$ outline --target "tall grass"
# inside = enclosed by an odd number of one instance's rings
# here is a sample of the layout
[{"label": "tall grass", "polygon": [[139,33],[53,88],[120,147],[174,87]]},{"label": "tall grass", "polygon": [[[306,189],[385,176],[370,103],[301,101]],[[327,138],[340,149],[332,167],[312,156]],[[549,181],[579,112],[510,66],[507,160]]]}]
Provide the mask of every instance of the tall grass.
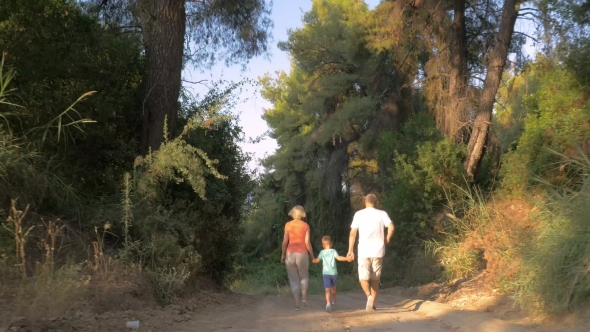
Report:
[{"label": "tall grass", "polygon": [[44,152],[43,144],[49,143],[56,145],[68,141],[60,137],[72,136],[72,130],[76,130],[84,134],[83,125],[95,121],[84,118],[75,109],[76,105],[96,92],[87,92],[81,96],[63,111],[46,124],[31,128],[18,131],[12,129],[11,124],[20,121],[19,114],[13,111],[24,107],[13,102],[15,91],[9,87],[17,72],[12,68],[6,68],[5,63],[6,54],[3,54],[0,66],[0,202],[15,198],[26,204],[31,204],[32,209],[37,209],[44,199],[50,201],[61,211],[81,206],[80,194],[72,184],[65,182],[60,174],[61,165],[55,156]]},{"label": "tall grass", "polygon": [[482,232],[486,224],[492,219],[491,210],[486,204],[488,199],[479,188],[467,186],[465,188],[457,186],[459,197],[453,197],[450,191],[446,193],[448,203],[446,212],[440,224],[438,232],[440,237],[425,241],[426,252],[431,256],[436,257],[443,268],[443,274],[448,279],[468,278],[478,273],[482,268],[482,252],[471,246],[463,245],[464,241],[475,233]]},{"label": "tall grass", "polygon": [[574,310],[590,299],[590,157],[579,149],[579,154],[576,158],[560,155],[564,161],[564,166],[571,173],[578,175],[573,177],[576,181],[566,186],[558,187],[552,186],[541,179],[537,179],[546,185],[546,201],[539,204],[541,211],[539,215],[539,229],[538,236],[531,240],[523,251],[525,266],[516,283],[517,288],[516,299],[522,308],[537,308],[546,312],[557,313],[569,310]]}]

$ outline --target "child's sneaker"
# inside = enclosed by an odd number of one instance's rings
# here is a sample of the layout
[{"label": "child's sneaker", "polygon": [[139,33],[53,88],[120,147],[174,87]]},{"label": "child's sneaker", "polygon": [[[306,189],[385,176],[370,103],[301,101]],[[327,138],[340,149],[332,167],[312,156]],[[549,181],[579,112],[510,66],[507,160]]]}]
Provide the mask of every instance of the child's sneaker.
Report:
[{"label": "child's sneaker", "polygon": [[309,307],[309,302],[308,304],[307,299],[303,299],[302,302],[302,303],[305,307]]},{"label": "child's sneaker", "polygon": [[333,301],[332,300],[331,305],[336,305],[336,303],[337,302]]},{"label": "child's sneaker", "polygon": [[331,304],[327,304],[326,307],[326,312],[331,313],[332,311],[332,309]]}]

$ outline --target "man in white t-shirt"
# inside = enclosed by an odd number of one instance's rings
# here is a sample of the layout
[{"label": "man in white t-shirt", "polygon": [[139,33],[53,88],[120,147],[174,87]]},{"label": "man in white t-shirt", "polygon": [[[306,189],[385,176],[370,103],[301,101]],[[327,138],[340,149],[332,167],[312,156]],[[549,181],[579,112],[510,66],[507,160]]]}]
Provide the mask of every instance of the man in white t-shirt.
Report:
[{"label": "man in white t-shirt", "polygon": [[[380,284],[383,257],[385,252],[385,245],[390,243],[392,237],[394,232],[394,226],[388,215],[385,211],[374,208],[377,202],[377,197],[373,194],[368,194],[365,198],[365,208],[356,212],[353,219],[349,240],[349,250],[347,256],[354,259],[354,246],[357,234],[359,235],[358,254],[358,271],[361,286],[367,297],[366,309],[368,313],[376,309],[374,305],[376,299]],[[387,237],[385,237],[384,230],[386,226],[388,230]]]}]

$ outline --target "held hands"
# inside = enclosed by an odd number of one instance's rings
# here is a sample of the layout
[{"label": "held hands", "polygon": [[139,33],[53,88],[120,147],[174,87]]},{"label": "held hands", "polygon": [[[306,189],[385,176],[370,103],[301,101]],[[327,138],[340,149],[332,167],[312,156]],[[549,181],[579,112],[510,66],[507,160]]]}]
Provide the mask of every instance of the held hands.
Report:
[{"label": "held hands", "polygon": [[346,257],[349,262],[352,262],[354,259],[354,252],[350,251],[349,251]]}]

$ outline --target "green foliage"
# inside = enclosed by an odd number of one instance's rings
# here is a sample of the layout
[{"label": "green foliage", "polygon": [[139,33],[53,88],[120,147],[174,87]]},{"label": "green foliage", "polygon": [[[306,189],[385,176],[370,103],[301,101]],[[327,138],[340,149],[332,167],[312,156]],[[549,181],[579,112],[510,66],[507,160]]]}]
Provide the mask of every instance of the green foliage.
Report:
[{"label": "green foliage", "polygon": [[[7,71],[4,62],[5,58],[3,55],[0,67],[0,119],[7,121],[0,124],[0,193],[0,200],[2,207],[7,208],[11,197],[6,196],[10,193],[17,191],[27,180],[31,181],[35,175],[35,167],[40,158],[40,154],[25,141],[13,135],[10,124],[5,117],[10,115],[7,107],[20,107],[9,100],[12,90],[10,84],[16,73],[14,69],[10,68]],[[7,217],[1,213],[0,217]]]},{"label": "green foliage", "polygon": [[284,197],[282,192],[272,191],[278,189],[278,181],[274,180],[272,174],[264,174],[258,181],[257,186],[252,195],[250,203],[251,207],[249,212],[246,216],[242,229],[243,235],[242,250],[246,259],[260,257],[267,253],[273,252],[281,244],[284,229],[285,217],[288,212],[284,204]]},{"label": "green foliage", "polygon": [[586,90],[590,88],[590,72],[586,62],[590,54],[590,37],[586,37],[577,43],[570,45],[571,48],[569,53],[565,60],[565,64],[567,69],[569,69],[571,73],[573,73]]},{"label": "green foliage", "polygon": [[230,1],[198,2],[186,1],[188,35],[186,39],[197,47],[191,52],[194,63],[209,66],[223,59],[227,65],[242,62],[246,62],[252,57],[266,54],[268,43],[272,37],[270,31],[273,25],[270,17],[272,1],[258,0],[247,0],[243,1]]},{"label": "green foliage", "polygon": [[177,237],[172,234],[164,234],[162,235],[155,235],[150,238],[150,241],[144,241],[143,251],[145,263],[149,269],[153,271],[172,270],[191,272],[198,272],[201,259],[200,256],[191,245],[185,245],[184,247]]},{"label": "green foliage", "polygon": [[505,73],[505,79],[498,91],[498,102],[495,109],[497,115],[494,117],[495,125],[494,129],[498,132],[499,140],[499,147],[503,153],[513,149],[524,128],[524,123],[530,103],[530,95],[538,91],[539,87],[538,78],[536,74],[535,65],[529,64],[526,68],[517,75],[512,75]]},{"label": "green foliage", "polygon": [[[365,2],[354,0],[332,1],[314,1],[311,10],[303,16],[304,27],[289,32],[289,39],[279,44],[280,48],[289,52],[293,59],[291,74],[278,73],[274,78],[268,74],[260,79],[263,97],[273,103],[273,108],[266,110],[264,117],[271,129],[270,136],[276,139],[280,147],[275,154],[263,161],[267,172],[260,184],[264,187],[256,194],[261,196],[260,201],[278,205],[270,208],[256,206],[264,216],[254,222],[271,225],[272,233],[264,236],[266,240],[276,245],[276,239],[285,221],[285,212],[294,205],[302,205],[306,208],[314,242],[324,235],[330,235],[336,242],[345,241],[350,219],[350,203],[351,188],[367,171],[361,165],[372,156],[365,156],[359,142],[367,131],[367,124],[377,119],[380,90],[371,82],[379,60],[370,54],[365,46],[363,20],[368,11]],[[271,194],[283,200],[274,202],[264,196]],[[273,215],[274,222],[265,217]],[[354,167],[356,179],[351,175]]]},{"label": "green foliage", "polygon": [[[184,130],[181,135],[167,141],[161,149],[137,159],[142,107],[142,78],[144,74],[142,45],[137,35],[124,34],[85,12],[75,1],[44,0],[40,1],[9,1],[0,8],[0,49],[8,52],[8,68],[19,67],[18,75],[2,66],[0,74],[0,218],[5,214],[3,209],[10,198],[19,198],[19,202],[29,203],[36,213],[61,215],[79,234],[81,243],[88,241],[95,226],[108,224],[110,228],[99,240],[107,255],[115,255],[130,264],[140,264],[149,271],[158,299],[165,302],[178,293],[186,282],[204,273],[221,284],[235,266],[245,201],[253,185],[247,166],[250,157],[238,147],[244,136],[235,119],[229,115],[236,103],[234,95],[243,84],[215,85],[204,98],[183,96],[180,125]],[[64,243],[73,259],[83,258],[84,251],[78,250],[80,243]],[[0,248],[1,255],[11,254],[12,245]],[[86,91],[98,91],[88,99]],[[85,125],[87,117],[97,122]],[[0,233],[1,240],[10,238]],[[2,241],[3,246],[13,241]]]},{"label": "green foliage", "polygon": [[[12,67],[5,71],[5,54],[0,66],[0,117],[7,122],[0,124],[0,188],[2,192],[0,196],[0,207],[7,207],[11,199],[16,198],[21,199],[21,204],[30,205],[35,209],[40,209],[50,201],[55,202],[55,206],[59,208],[72,203],[79,203],[80,201],[75,189],[64,182],[63,178],[54,170],[55,160],[50,158],[43,158],[42,150],[46,137],[53,135],[59,137],[69,131],[69,126],[80,131],[80,124],[88,120],[75,120],[70,113],[76,113],[74,106],[93,93],[85,93],[56,117],[46,124],[31,128],[24,133],[14,131],[9,118],[15,115],[11,110],[23,108],[11,100],[16,98],[12,84],[12,80],[16,75],[16,71]],[[32,143],[30,137],[35,137]]]},{"label": "green foliage", "polygon": [[517,147],[502,157],[502,163],[503,187],[513,195],[522,195],[529,184],[533,175],[541,176],[554,184],[567,182],[571,179],[566,170],[560,169],[557,165],[559,159],[546,148],[567,154],[576,153],[573,147],[578,144],[584,144],[590,130],[590,112],[587,95],[574,76],[566,69],[548,59],[539,58],[532,68],[531,74],[539,83],[538,90],[529,91],[529,95],[522,97],[522,103],[526,109],[526,117],[524,121],[524,129],[518,140],[512,143]]},{"label": "green foliage", "polygon": [[[16,134],[27,134],[27,142],[45,139],[43,153],[51,156],[57,169],[53,169],[67,185],[74,183],[74,188],[83,195],[112,193],[119,187],[121,175],[132,167],[133,161],[138,152],[138,135],[141,123],[141,86],[144,67],[141,42],[137,36],[126,34],[117,34],[115,30],[107,30],[94,18],[84,13],[76,2],[59,0],[25,1],[4,1],[0,14],[0,50],[8,53],[7,60],[9,65],[19,70],[11,85],[18,99],[13,101],[24,107],[11,110],[12,116],[7,117]],[[86,126],[79,122],[83,131],[70,130],[68,140],[61,139],[57,130],[52,130],[45,135],[45,130],[31,132],[31,129],[58,125],[62,127],[74,125],[80,119],[91,119],[97,122]],[[73,112],[60,116],[76,99],[90,91],[97,91],[92,97],[80,102],[77,107],[80,117],[73,117]],[[71,216],[80,213],[73,203],[68,212],[61,206],[57,212]],[[52,209],[57,202],[47,202],[44,209]],[[89,171],[98,168],[99,172]]]},{"label": "green foliage", "polygon": [[205,152],[198,148],[187,143],[184,136],[182,135],[171,141],[165,141],[157,151],[150,151],[148,155],[144,157],[138,157],[135,162],[135,169],[139,174],[138,185],[138,189],[141,194],[149,198],[156,199],[161,187],[173,181],[178,184],[187,181],[190,186],[201,199],[205,201],[205,188],[206,184],[205,175],[210,174],[221,179],[225,177],[218,173],[214,167],[217,162],[216,160],[210,160]]},{"label": "green foliage", "polygon": [[254,186],[246,166],[250,157],[244,154],[238,144],[243,140],[243,135],[234,118],[230,117],[229,113],[235,102],[234,92],[241,84],[232,84],[226,87],[213,88],[201,101],[189,99],[184,102],[184,129],[178,137],[163,143],[160,149],[136,160],[132,209],[134,222],[130,232],[133,241],[138,242],[136,252],[154,272],[159,268],[184,268],[195,277],[201,272],[220,283],[225,282],[235,265],[238,254],[240,239],[240,227],[245,211],[246,198]]},{"label": "green foliage", "polygon": [[410,245],[416,244],[418,239],[429,234],[436,215],[446,203],[445,191],[456,191],[456,184],[463,182],[463,170],[461,162],[464,156],[462,148],[443,138],[439,131],[435,128],[433,119],[427,114],[419,113],[398,132],[390,132],[382,136],[379,148],[379,161],[384,165],[391,165],[383,184],[383,196],[382,203],[387,211],[397,211],[393,216],[396,227],[396,240],[394,245],[401,255],[408,251]]},{"label": "green foliage", "polygon": [[571,186],[567,187],[556,187],[545,182],[547,193],[546,201],[540,203],[541,211],[538,215],[539,231],[537,236],[527,241],[527,245],[523,250],[525,265],[515,284],[517,289],[516,298],[522,307],[529,308],[532,304],[544,311],[555,313],[577,309],[590,299],[590,274],[588,268],[588,262],[590,258],[590,162],[587,154],[582,154],[577,157],[567,157],[556,153],[557,158],[564,158],[564,163],[580,176],[580,180]]},{"label": "green foliage", "polygon": [[147,274],[152,283],[154,296],[157,301],[164,304],[168,304],[175,298],[179,296],[184,288],[190,274],[186,269],[168,268],[160,268],[155,271],[148,270]]}]

